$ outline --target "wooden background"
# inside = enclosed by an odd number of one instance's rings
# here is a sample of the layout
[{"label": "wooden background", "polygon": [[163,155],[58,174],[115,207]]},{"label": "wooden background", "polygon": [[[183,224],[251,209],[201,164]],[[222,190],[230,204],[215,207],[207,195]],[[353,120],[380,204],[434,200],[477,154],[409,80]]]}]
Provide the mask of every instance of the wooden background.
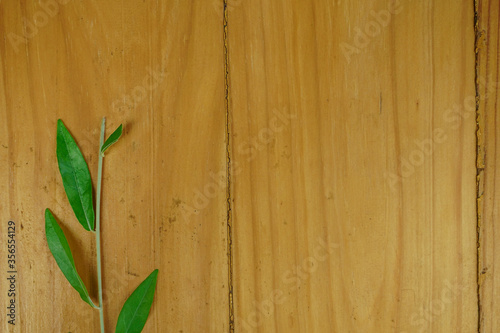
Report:
[{"label": "wooden background", "polygon": [[479,255],[478,276],[480,300],[479,304],[480,314],[480,332],[496,332],[500,330],[500,273],[496,268],[496,264],[500,264],[500,259],[498,255],[500,248],[498,224],[500,216],[499,206],[500,197],[496,190],[500,180],[497,169],[500,164],[500,156],[497,152],[500,145],[500,137],[498,136],[500,128],[500,113],[498,112],[500,99],[499,91],[500,85],[499,50],[499,31],[500,3],[493,1],[479,1],[477,5],[478,20],[477,77],[484,83],[478,84],[478,95],[479,101],[478,116],[479,132],[477,163],[478,177],[478,200],[479,242],[480,246]]},{"label": "wooden background", "polygon": [[132,291],[156,267],[160,271],[155,301],[144,332],[497,332],[500,327],[498,256],[498,228],[497,161],[499,4],[493,1],[381,1],[350,2],[337,0],[247,1],[240,0],[186,1],[4,0],[0,2],[0,186],[1,249],[0,296],[2,309],[7,308],[7,221],[17,224],[17,325],[8,325],[5,313],[0,318],[1,332],[99,332],[99,315],[80,299],[56,266],[45,241],[43,211],[49,206],[62,224],[75,256],[76,266],[94,299],[97,295],[94,236],[82,232],[65,196],[55,157],[57,119],[61,117],[77,141],[96,180],[100,118],[107,117],[108,134],[122,122],[125,128],[123,138],[107,153],[104,163],[102,227],[104,301],[107,331],[113,331],[122,304]]}]

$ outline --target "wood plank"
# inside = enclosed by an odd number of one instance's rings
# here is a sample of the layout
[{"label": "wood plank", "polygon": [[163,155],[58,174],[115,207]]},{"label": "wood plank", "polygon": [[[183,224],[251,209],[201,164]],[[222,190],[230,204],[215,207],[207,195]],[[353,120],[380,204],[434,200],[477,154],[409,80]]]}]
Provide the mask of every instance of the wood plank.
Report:
[{"label": "wood plank", "polygon": [[[97,149],[101,116],[108,116],[108,133],[120,123],[125,125],[124,137],[106,154],[104,170],[102,228],[106,329],[112,331],[124,300],[154,268],[159,268],[159,281],[155,301],[144,332],[222,332],[228,330],[228,282],[225,191],[216,191],[210,198],[210,204],[200,208],[196,201],[196,191],[213,182],[210,173],[226,169],[223,34],[222,17],[210,2],[64,1],[2,1],[0,5],[0,35],[4,37],[0,46],[0,155],[2,159],[0,205],[2,242],[6,239],[7,221],[12,220],[18,224],[18,303],[16,327],[8,325],[3,314],[0,331],[6,332],[97,332],[99,328],[98,312],[89,308],[65,280],[49,253],[44,234],[43,210],[49,206],[62,224],[75,254],[78,269],[94,297],[96,293],[93,235],[85,235],[72,213],[64,193],[56,162],[55,149],[56,120],[62,118],[77,140],[89,164],[94,181],[97,175]],[[6,284],[1,282],[0,293],[6,302]],[[2,245],[1,250],[3,268],[6,249]]]},{"label": "wood plank", "polygon": [[479,101],[478,105],[479,118],[478,145],[479,151],[477,165],[479,171],[478,176],[478,208],[480,232],[480,254],[479,258],[480,286],[480,317],[481,323],[480,332],[498,332],[500,328],[500,274],[496,268],[500,263],[498,256],[500,245],[498,236],[499,206],[500,198],[496,190],[500,184],[500,179],[497,173],[500,157],[497,153],[500,142],[498,125],[500,120],[498,109],[500,98],[498,91],[499,83],[499,28],[500,5],[497,1],[477,1],[478,27],[478,33],[477,84]]},{"label": "wood plank", "polygon": [[359,3],[320,0],[316,1],[236,1],[229,9],[228,35],[229,39],[231,137],[234,310],[236,332],[472,332],[478,330],[476,230],[474,40],[473,4],[466,2],[400,2],[374,1]]}]

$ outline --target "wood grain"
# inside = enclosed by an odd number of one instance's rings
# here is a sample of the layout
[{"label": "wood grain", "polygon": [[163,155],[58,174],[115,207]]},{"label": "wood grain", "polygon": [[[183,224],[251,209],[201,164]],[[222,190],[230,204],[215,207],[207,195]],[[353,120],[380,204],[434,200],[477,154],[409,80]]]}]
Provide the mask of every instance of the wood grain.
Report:
[{"label": "wood grain", "polygon": [[[124,300],[155,267],[160,270],[155,302],[144,332],[472,332],[496,332],[499,328],[496,225],[498,209],[496,192],[499,4],[492,1],[465,2],[382,0],[351,2],[322,0],[138,2],[134,1],[4,0],[0,2],[0,161],[0,237],[4,243],[9,219],[17,223],[17,326],[8,325],[2,311],[1,332],[98,332],[98,313],[82,302],[60,272],[48,250],[44,234],[43,210],[49,206],[61,223],[75,255],[76,266],[94,299],[97,293],[93,234],[83,233],[65,197],[55,157],[56,120],[61,117],[76,138],[96,180],[100,117],[107,116],[108,134],[123,122],[124,136],[105,157],[102,222],[106,328],[112,331]],[[8,289],[1,260],[0,294],[3,301]],[[6,246],[0,246],[0,257],[7,258]]]},{"label": "wood grain", "polygon": [[477,266],[476,231],[474,40],[473,3],[436,1],[404,2],[373,1],[360,3],[319,0],[305,1],[239,2],[230,7],[228,30],[229,41],[231,135],[234,310],[236,332],[475,332],[478,321],[476,270]]},{"label": "wood grain", "polygon": [[[8,332],[97,332],[99,328],[98,312],[89,308],[65,280],[50,254],[44,235],[43,209],[50,207],[64,227],[74,253],[78,269],[94,298],[96,291],[93,235],[84,233],[73,215],[64,193],[55,156],[56,119],[62,118],[78,142],[89,164],[94,181],[97,175],[97,149],[101,116],[108,117],[108,135],[122,122],[125,127],[123,138],[105,154],[102,227],[104,294],[106,330],[113,330],[122,304],[139,283],[155,268],[160,268],[155,302],[144,332],[223,332],[228,330],[228,282],[225,191],[210,192],[210,204],[201,207],[196,192],[214,181],[210,175],[226,168],[223,33],[222,17],[211,2],[185,1],[140,2],[132,1],[1,1],[0,6],[0,78],[0,130],[1,177],[0,210],[3,245],[8,219],[17,222],[18,303],[16,326],[7,325],[3,310],[0,331]],[[6,287],[3,267],[6,250],[2,244],[1,298],[6,300]]]},{"label": "wood grain", "polygon": [[496,191],[500,181],[497,173],[500,157],[497,153],[500,143],[499,130],[498,126],[499,122],[498,106],[500,101],[498,90],[499,86],[499,23],[500,7],[497,1],[477,1],[478,22],[478,38],[477,79],[479,115],[478,120],[479,125],[478,138],[478,157],[477,166],[479,171],[478,176],[478,210],[480,226],[480,251],[479,255],[480,289],[480,309],[481,313],[480,332],[498,332],[500,328],[500,289],[500,275],[496,266],[500,266],[500,260],[498,256],[500,245],[498,236],[499,206],[500,197]]}]

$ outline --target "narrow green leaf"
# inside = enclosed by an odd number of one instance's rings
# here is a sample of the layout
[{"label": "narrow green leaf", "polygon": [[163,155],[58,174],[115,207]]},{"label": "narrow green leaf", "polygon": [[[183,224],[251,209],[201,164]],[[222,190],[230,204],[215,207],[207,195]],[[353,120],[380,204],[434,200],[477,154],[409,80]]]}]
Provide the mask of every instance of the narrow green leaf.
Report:
[{"label": "narrow green leaf", "polygon": [[123,126],[121,124],[108,138],[104,143],[101,148],[101,153],[103,153],[112,145],[117,142],[120,137],[121,137],[122,133]]},{"label": "narrow green leaf", "polygon": [[54,257],[57,264],[69,282],[79,293],[83,300],[93,307],[95,307],[89,295],[85,286],[76,270],[73,257],[67,240],[62,230],[56,221],[49,209],[46,209],[45,214],[45,224],[46,236],[49,248]]},{"label": "narrow green leaf", "polygon": [[61,120],[59,118],[57,130],[57,155],[59,167],[63,182],[64,187],[69,201],[78,220],[86,230],[93,231],[94,227],[94,211],[92,195],[92,184],[89,169],[81,152],[73,138]]},{"label": "narrow green leaf", "polygon": [[154,297],[157,281],[158,269],[156,269],[141,283],[125,302],[119,316],[115,333],[140,333],[142,330],[147,320]]}]

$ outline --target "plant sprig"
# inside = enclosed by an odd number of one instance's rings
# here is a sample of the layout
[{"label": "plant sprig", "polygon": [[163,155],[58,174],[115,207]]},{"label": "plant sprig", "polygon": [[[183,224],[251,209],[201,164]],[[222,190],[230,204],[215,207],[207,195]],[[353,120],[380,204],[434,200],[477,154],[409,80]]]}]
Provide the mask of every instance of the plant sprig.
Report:
[{"label": "plant sprig", "polygon": [[[104,316],[102,294],[101,257],[100,220],[100,204],[103,160],[105,151],[118,141],[122,134],[123,128],[121,124],[104,142],[105,120],[103,117],[100,135],[96,207],[94,207],[92,194],[93,190],[88,166],[78,146],[62,121],[58,119],[57,130],[57,159],[65,191],[76,218],[86,231],[94,232],[96,236],[96,244],[98,279],[98,294],[99,304],[95,305],[77,271],[72,253],[65,235],[51,211],[47,208],[45,212],[45,231],[49,248],[57,264],[68,281],[79,294],[82,299],[92,307],[99,310],[101,333],[104,333]],[[146,322],[153,302],[157,281],[158,269],[155,269],[136,289],[125,302],[118,318],[115,333],[137,333],[141,332]]]}]

